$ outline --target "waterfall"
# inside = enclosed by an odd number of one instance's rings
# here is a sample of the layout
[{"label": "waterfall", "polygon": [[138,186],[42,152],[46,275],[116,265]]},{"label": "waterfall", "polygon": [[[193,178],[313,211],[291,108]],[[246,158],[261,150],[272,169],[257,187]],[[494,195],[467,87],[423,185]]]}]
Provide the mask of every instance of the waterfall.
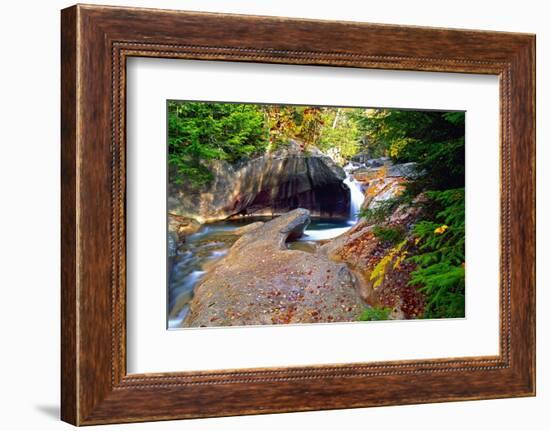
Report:
[{"label": "waterfall", "polygon": [[362,190],[361,183],[355,180],[352,175],[349,171],[352,166],[348,165],[344,168],[346,172],[346,178],[344,182],[350,191],[350,210],[349,219],[354,222],[358,220],[358,214],[360,210],[362,204],[365,198]]}]

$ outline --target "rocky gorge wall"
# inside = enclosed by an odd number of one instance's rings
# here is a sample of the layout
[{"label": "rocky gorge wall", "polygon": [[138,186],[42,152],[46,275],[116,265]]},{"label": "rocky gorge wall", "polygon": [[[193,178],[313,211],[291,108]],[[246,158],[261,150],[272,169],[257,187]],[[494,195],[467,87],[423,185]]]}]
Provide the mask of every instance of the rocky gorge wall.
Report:
[{"label": "rocky gorge wall", "polygon": [[344,170],[333,162],[331,158],[314,149],[306,153],[292,146],[239,164],[232,165],[224,161],[212,161],[208,167],[214,175],[211,183],[199,188],[184,184],[179,184],[169,181],[168,194],[168,212],[174,214],[195,219],[201,223],[224,219],[233,215],[275,215],[282,214],[297,208],[305,208],[314,216],[345,218],[349,215],[350,201],[350,191],[343,183],[346,176]]}]

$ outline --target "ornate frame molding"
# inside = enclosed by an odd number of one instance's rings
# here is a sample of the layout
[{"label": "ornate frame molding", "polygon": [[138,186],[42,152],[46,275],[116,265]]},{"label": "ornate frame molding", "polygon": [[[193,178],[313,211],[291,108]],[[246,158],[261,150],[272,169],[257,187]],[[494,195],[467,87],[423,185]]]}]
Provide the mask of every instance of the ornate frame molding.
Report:
[{"label": "ornate frame molding", "polygon": [[[534,36],[515,34],[254,17],[79,5],[62,11],[62,272],[62,419],[74,424],[90,424],[335,408],[533,395],[535,370],[534,303],[535,206],[534,183]],[[126,375],[125,193],[125,137],[126,59],[132,56],[234,61],[493,74],[500,76],[501,132],[501,211],[500,352],[499,356],[260,369]],[[284,29],[287,39],[277,41],[267,33],[255,37],[251,29],[261,27]],[[302,41],[312,32],[323,35],[338,30],[341,40]],[[253,391],[263,393],[265,403],[247,397]],[[218,31],[208,34],[200,28],[215,25]],[[355,50],[343,50],[341,46],[354,41]],[[299,395],[307,390],[308,400]]]}]

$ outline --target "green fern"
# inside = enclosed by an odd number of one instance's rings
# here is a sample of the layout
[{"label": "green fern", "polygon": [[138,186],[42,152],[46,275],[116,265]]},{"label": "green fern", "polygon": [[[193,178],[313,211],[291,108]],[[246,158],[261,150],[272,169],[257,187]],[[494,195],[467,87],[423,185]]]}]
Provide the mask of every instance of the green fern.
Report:
[{"label": "green fern", "polygon": [[418,265],[417,269],[411,273],[410,285],[419,286],[419,290],[425,294],[427,299],[424,315],[427,318],[454,317],[464,317],[465,291],[465,216],[464,189],[450,189],[452,190],[426,192],[432,207],[433,219],[421,221],[415,225],[413,232],[416,236],[419,253],[409,259]]},{"label": "green fern", "polygon": [[384,242],[388,242],[392,244],[396,244],[403,239],[405,233],[403,229],[398,227],[389,227],[377,225],[374,226],[372,231],[376,238]]}]

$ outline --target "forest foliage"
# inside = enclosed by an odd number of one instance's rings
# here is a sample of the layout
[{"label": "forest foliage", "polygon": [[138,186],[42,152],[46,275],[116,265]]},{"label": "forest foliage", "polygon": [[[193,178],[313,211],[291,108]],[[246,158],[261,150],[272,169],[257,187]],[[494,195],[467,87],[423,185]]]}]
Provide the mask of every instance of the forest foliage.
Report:
[{"label": "forest foliage", "polygon": [[212,179],[212,175],[205,162],[214,159],[232,162],[264,152],[268,145],[268,135],[264,127],[264,117],[255,105],[222,103],[178,102],[168,102],[168,159],[169,165],[175,167],[177,174],[170,179],[176,183],[187,180],[197,185],[206,184]]},{"label": "forest foliage", "polygon": [[190,102],[168,101],[168,140],[169,164],[173,169],[171,180],[177,183],[186,181],[192,185],[200,186],[208,183],[213,178],[209,168],[209,160],[223,160],[233,163],[248,159],[283,148],[292,140],[299,142],[306,153],[311,146],[326,151],[332,148],[343,158],[350,158],[362,150],[361,137],[365,135],[358,122],[364,110],[357,108],[339,108],[307,106]]}]

